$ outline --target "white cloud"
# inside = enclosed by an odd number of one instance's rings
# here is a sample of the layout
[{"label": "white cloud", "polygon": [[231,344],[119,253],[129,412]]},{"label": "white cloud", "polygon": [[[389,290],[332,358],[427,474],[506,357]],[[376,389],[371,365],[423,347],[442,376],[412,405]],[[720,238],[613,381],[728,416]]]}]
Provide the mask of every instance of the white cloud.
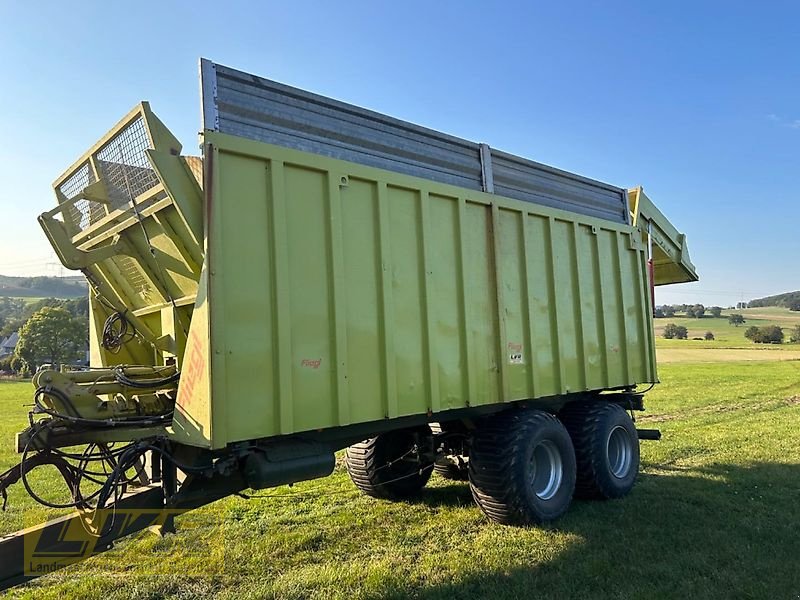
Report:
[{"label": "white cloud", "polygon": [[786,119],[774,113],[771,113],[765,116],[768,120],[782,127],[785,127],[793,129],[800,129],[800,119],[796,118],[792,119]]}]

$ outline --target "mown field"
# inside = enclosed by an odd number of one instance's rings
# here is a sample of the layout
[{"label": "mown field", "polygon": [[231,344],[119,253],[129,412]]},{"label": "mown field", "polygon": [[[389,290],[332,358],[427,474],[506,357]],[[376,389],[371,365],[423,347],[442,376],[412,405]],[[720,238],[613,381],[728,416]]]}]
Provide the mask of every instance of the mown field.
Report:
[{"label": "mown field", "polygon": [[[122,542],[113,551],[9,593],[8,597],[65,599],[168,598],[554,598],[799,598],[800,589],[800,361],[665,364],[659,371],[663,382],[647,395],[649,411],[637,417],[641,426],[661,428],[662,442],[642,442],[642,472],[634,492],[626,499],[608,502],[575,502],[567,516],[552,526],[527,529],[508,528],[489,522],[472,503],[467,486],[434,477],[420,499],[409,503],[390,503],[358,495],[340,464],[331,478],[267,491],[258,499],[230,498],[178,518],[178,534],[160,538],[148,532]],[[0,383],[0,466],[10,465],[17,458],[9,449],[15,431],[24,426],[30,387],[23,383]],[[0,532],[9,532],[46,516],[19,487],[11,492],[9,511],[0,515]],[[44,494],[58,493],[51,481],[38,480]]]}]

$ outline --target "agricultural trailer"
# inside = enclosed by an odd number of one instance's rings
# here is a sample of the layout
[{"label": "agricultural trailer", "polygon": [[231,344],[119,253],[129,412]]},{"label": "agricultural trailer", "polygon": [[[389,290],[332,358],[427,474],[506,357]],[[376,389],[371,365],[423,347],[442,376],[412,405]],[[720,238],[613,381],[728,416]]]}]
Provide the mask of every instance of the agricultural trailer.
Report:
[{"label": "agricultural trailer", "polygon": [[[653,324],[653,286],[698,280],[683,237],[640,189],[626,190],[201,59],[201,157],[183,155],[181,144],[143,101],[53,183],[58,206],[38,218],[62,265],[84,274],[90,289],[90,369],[43,367],[36,372],[29,426],[15,439],[21,462],[0,476],[0,492],[18,481],[44,505],[72,512],[0,540],[0,588],[6,588],[110,548],[114,540],[154,524],[170,531],[175,515],[230,495],[323,477],[332,473],[340,449],[353,483],[366,494],[391,501],[419,495],[432,474],[468,482],[477,506],[494,522],[524,526],[552,521],[565,513],[573,497],[605,499],[624,497],[633,487],[639,467],[639,438],[658,438],[658,431],[636,429],[630,411],[643,410],[643,386],[658,383]],[[28,474],[43,466],[59,470],[72,499],[59,505],[33,488]]]}]

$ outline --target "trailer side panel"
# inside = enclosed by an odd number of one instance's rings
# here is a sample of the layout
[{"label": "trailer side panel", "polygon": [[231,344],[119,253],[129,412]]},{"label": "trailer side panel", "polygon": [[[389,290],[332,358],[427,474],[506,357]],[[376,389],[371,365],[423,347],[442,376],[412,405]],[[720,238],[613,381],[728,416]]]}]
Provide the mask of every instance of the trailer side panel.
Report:
[{"label": "trailer side panel", "polygon": [[206,192],[208,208],[206,254],[211,266],[208,295],[211,318],[210,373],[214,410],[209,424],[197,415],[199,430],[213,432],[207,442],[215,448],[236,441],[443,410],[632,385],[656,380],[651,340],[643,243],[630,226],[228,135],[206,132],[206,157],[213,156]]}]

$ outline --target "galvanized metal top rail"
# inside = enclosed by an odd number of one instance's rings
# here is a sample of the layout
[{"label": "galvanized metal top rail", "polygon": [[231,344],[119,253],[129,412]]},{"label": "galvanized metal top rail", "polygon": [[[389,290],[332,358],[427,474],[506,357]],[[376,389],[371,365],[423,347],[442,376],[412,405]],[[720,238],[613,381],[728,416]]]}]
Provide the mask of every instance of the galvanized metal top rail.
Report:
[{"label": "galvanized metal top rail", "polygon": [[200,65],[203,129],[216,131],[454,185],[621,223],[630,223],[626,190],[490,148],[487,144],[472,142],[365,109],[201,59]]}]

